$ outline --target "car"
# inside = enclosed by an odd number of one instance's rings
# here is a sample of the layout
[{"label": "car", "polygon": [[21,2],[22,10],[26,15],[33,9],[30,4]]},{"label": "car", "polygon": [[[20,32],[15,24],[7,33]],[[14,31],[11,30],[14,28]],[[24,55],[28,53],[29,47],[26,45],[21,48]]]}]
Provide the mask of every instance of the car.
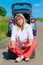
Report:
[{"label": "car", "polygon": [[32,27],[34,37],[35,36],[37,35],[37,22],[35,18],[33,17],[31,17],[31,23],[30,23]]},{"label": "car", "polygon": [[25,17],[27,21],[28,24],[31,24],[33,32],[33,35],[36,36],[37,34],[37,25],[36,20],[33,16],[32,18],[32,5],[30,3],[20,2],[18,3],[16,3],[12,4],[12,17],[9,21],[8,26],[8,36],[11,36],[12,26],[15,25],[14,18],[17,13],[22,13]]},{"label": "car", "polygon": [[[15,23],[14,18],[17,13],[22,13],[26,19],[28,24],[30,24],[32,26],[33,34],[35,37],[37,32],[36,20],[33,16],[32,18],[32,5],[30,3],[20,2],[18,3],[16,3],[12,4],[12,13],[13,17],[9,20],[8,27],[8,32],[10,35],[11,37],[11,33],[13,25],[15,25]],[[9,47],[8,50],[8,54],[10,58],[13,58],[18,57],[14,54],[15,53],[11,51]],[[31,58],[34,58],[35,56],[35,49],[34,52],[32,54]]]}]

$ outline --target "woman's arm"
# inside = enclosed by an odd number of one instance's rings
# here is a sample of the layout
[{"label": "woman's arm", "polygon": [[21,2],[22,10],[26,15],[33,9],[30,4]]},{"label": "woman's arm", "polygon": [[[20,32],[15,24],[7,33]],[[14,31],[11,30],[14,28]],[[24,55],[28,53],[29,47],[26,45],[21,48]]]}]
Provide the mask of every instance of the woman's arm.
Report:
[{"label": "woman's arm", "polygon": [[33,41],[33,33],[31,25],[30,24],[28,30],[28,34],[29,44],[26,46],[31,46]]},{"label": "woman's arm", "polygon": [[11,47],[15,47],[15,41],[10,41]]},{"label": "woman's arm", "polygon": [[15,26],[13,26],[12,29],[11,38],[10,42],[12,47],[14,47],[15,46],[16,34]]}]

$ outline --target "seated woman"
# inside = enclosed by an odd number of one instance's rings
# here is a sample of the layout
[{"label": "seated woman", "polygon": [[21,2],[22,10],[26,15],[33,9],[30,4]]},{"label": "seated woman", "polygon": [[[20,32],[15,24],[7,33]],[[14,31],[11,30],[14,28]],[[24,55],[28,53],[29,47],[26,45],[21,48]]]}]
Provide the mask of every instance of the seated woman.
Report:
[{"label": "seated woman", "polygon": [[25,18],[22,14],[16,14],[15,19],[14,17],[15,23],[16,24],[12,27],[12,31],[11,40],[8,44],[8,48],[13,52],[17,54],[15,55],[19,56],[16,58],[17,63],[18,62],[22,61],[23,58],[25,58],[25,61],[28,61],[30,57],[32,54],[32,53],[35,49],[37,45],[36,41],[33,39],[33,33],[31,25],[27,23],[26,19]]}]

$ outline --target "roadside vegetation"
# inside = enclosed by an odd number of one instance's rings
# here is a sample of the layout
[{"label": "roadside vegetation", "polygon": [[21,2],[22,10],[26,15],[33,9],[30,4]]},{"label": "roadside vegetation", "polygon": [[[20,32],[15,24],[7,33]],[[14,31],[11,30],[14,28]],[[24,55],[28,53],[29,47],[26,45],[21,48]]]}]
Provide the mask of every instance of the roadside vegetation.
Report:
[{"label": "roadside vegetation", "polygon": [[7,35],[6,35],[8,31],[8,22],[10,18],[5,16],[4,17],[0,16],[0,40],[7,38]]},{"label": "roadside vegetation", "polygon": [[0,16],[6,16],[7,11],[6,10],[4,7],[0,6]]},{"label": "roadside vegetation", "polygon": [[6,36],[8,35],[6,35],[8,31],[8,22],[10,18],[6,16],[7,11],[6,10],[4,7],[0,6],[0,40],[2,40],[8,37]]},{"label": "roadside vegetation", "polygon": [[37,21],[42,22],[43,22],[43,18],[36,18]]}]

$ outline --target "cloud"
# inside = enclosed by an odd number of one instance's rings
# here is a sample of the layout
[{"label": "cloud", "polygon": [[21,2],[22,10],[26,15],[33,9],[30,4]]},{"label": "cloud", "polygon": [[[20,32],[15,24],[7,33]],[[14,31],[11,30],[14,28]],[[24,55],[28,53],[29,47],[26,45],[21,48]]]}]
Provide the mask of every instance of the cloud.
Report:
[{"label": "cloud", "polygon": [[35,12],[42,12],[39,10],[32,10]]},{"label": "cloud", "polygon": [[33,5],[37,7],[41,5],[38,3]]},{"label": "cloud", "polygon": [[39,10],[35,9],[37,10],[32,10],[33,12],[43,14],[43,10]]}]

